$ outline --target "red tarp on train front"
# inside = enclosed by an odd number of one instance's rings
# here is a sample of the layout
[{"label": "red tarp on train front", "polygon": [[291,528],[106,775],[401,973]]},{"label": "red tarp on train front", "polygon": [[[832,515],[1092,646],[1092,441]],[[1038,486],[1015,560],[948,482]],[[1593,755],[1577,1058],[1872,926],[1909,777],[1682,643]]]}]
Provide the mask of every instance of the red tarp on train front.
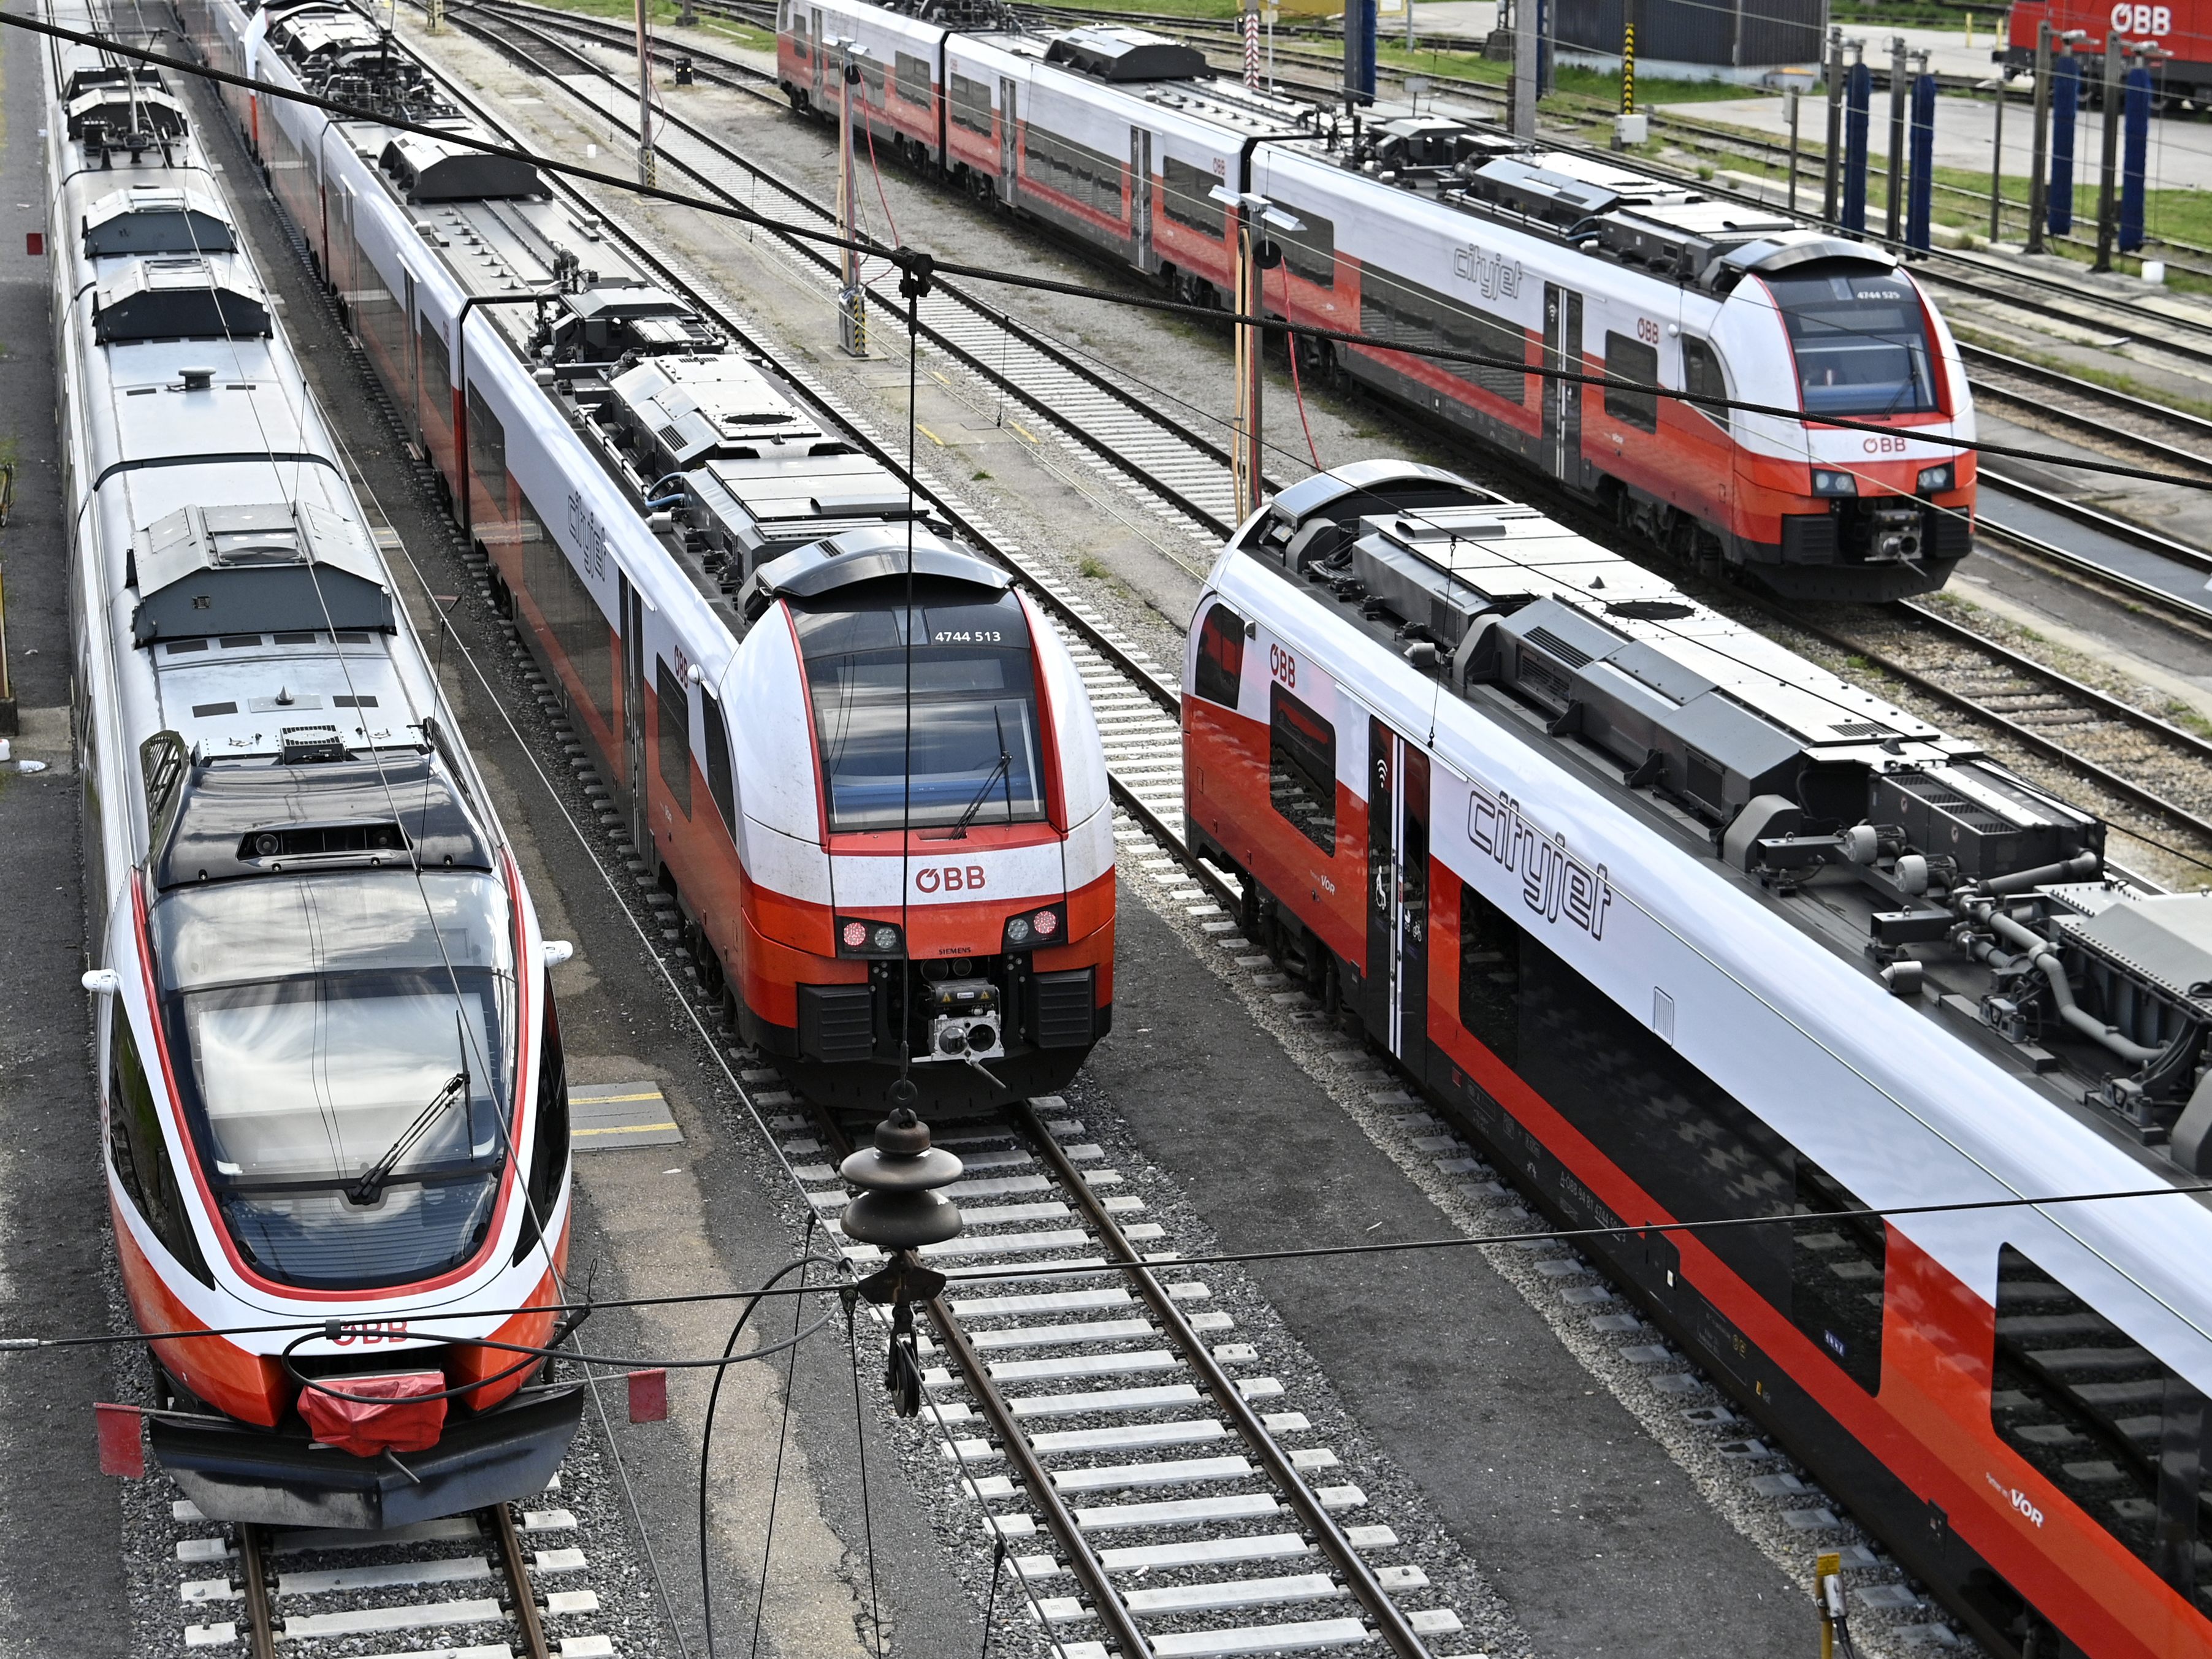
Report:
[{"label": "red tarp on train front", "polygon": [[327,1386],[349,1395],[371,1396],[364,1400],[343,1399],[312,1388],[301,1389],[300,1412],[318,1442],[359,1456],[374,1457],[388,1449],[396,1452],[422,1451],[437,1443],[441,1433],[448,1401],[439,1396],[447,1386],[445,1376],[436,1370],[329,1379]]}]

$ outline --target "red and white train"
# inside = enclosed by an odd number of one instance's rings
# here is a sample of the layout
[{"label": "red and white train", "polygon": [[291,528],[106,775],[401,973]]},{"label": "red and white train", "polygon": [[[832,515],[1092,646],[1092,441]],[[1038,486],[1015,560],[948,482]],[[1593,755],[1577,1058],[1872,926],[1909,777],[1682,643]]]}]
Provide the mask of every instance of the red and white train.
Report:
[{"label": "red and white train", "polygon": [[[1959,741],[1692,602],[1668,583],[1526,509],[1432,468],[1378,461],[1306,478],[1243,526],[1214,568],[1194,614],[1182,684],[1190,843],[1247,882],[1247,931],[1302,967],[1324,1004],[1358,1018],[1449,1117],[1566,1226],[1621,1229],[1582,1248],[1994,1652],[2124,1659],[2212,1655],[2212,1297],[2202,1265],[2212,1254],[2212,895],[2161,893],[2104,865],[2104,826]],[[1981,1202],[1990,1208],[1875,1218],[1838,1212]],[[2028,1200],[2102,1192],[2155,1195],[2069,1204]],[[1659,1223],[1773,1221],[1658,1234]]]},{"label": "red and white train", "polygon": [[[1007,1100],[1062,1086],[1111,1023],[1115,893],[1109,780],[1088,696],[1060,637],[1002,569],[965,546],[852,430],[629,260],[589,209],[522,164],[234,88],[226,93],[345,315],[507,599],[522,635],[563,691],[647,871],[674,900],[700,966],[740,1031],[811,1095],[830,1103],[879,1105],[894,1078],[910,1074],[923,1107]],[[229,0],[186,0],[185,27],[215,65],[421,120],[465,125],[420,66],[358,10],[316,0],[248,10]]]},{"label": "red and white train", "polygon": [[[1972,439],[1971,392],[1953,340],[1922,286],[1884,252],[1604,161],[1516,143],[1496,129],[1437,114],[1365,117],[1341,128],[1335,115],[1215,77],[1197,50],[1125,27],[1089,27],[1047,36],[951,26],[855,0],[779,0],[779,73],[794,104],[836,116],[844,40],[860,47],[859,112],[886,145],[1205,304],[1234,293],[1235,227],[1215,189],[1261,193],[1301,226],[1277,234],[1282,259],[1264,278],[1267,311],[1293,322],[1497,359],[1496,366],[1439,361],[1370,346],[1304,343],[1306,363],[1380,392],[1546,474],[1675,553],[1794,598],[1871,601],[1940,587],[1972,543],[1973,454],[1931,438]],[[1523,368],[1593,374],[1801,413],[1758,415],[1547,378]]]},{"label": "red and white train", "polygon": [[2063,51],[2063,36],[2078,30],[2081,36],[2072,46],[2080,61],[2085,104],[2099,94],[2103,76],[2102,60],[2108,31],[2131,46],[2148,44],[2169,55],[2152,65],[2153,82],[2161,100],[2189,100],[2201,106],[2212,97],[2212,16],[2203,0],[2015,0],[2007,13],[2007,46],[1996,54],[2009,73],[2033,72],[2041,23],[2051,24],[2054,52]]},{"label": "red and white train", "polygon": [[[82,778],[105,1163],[123,1285],[156,1365],[150,1443],[167,1470],[211,1520],[360,1528],[387,1527],[538,1493],[559,1466],[580,1419],[581,1383],[549,1378],[542,1358],[479,1341],[550,1346],[558,1304],[570,1222],[568,1091],[548,969],[568,948],[544,939],[514,855],[411,627],[374,532],[174,88],[157,71],[58,46],[47,52],[45,115],[64,495],[68,506],[77,763]],[[82,0],[52,0],[52,21],[83,31],[99,25]]]}]

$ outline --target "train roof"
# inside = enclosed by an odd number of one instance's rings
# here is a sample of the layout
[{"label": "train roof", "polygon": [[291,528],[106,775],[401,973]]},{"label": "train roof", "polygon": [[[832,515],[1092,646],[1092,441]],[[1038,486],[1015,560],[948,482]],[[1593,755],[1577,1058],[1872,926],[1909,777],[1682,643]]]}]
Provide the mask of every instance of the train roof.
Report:
[{"label": "train roof", "polygon": [[[1313,604],[1400,661],[1406,700],[1430,708],[1439,696],[1478,713],[1630,813],[1656,836],[1734,884],[1929,1019],[2168,1182],[2188,1181],[2212,1162],[2212,1139],[2190,1120],[2193,1059],[2170,1046],[2212,1025],[2212,894],[2169,894],[2104,863],[2104,824],[1957,738],[1701,605],[1665,580],[1541,516],[1436,468],[1379,460],[1314,477],[1285,491],[1233,540],[1215,580],[1232,605]],[[2048,943],[2067,948],[2094,1018],[2021,1015],[2048,975],[2037,954]],[[2193,1113],[2212,1125],[2212,1080]]]}]

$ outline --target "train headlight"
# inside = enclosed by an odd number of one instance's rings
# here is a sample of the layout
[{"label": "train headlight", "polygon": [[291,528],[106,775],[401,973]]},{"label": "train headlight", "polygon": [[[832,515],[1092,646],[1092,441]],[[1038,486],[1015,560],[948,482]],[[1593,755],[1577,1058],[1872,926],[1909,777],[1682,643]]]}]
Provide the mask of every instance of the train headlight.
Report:
[{"label": "train headlight", "polygon": [[1954,464],[1948,463],[1921,470],[1917,475],[1917,494],[1929,495],[1948,491],[1955,486],[1955,467]]},{"label": "train headlight", "polygon": [[1008,918],[1004,926],[1002,950],[1012,951],[1034,949],[1055,942],[1066,931],[1065,906],[1057,903],[1024,912]]},{"label": "train headlight", "polygon": [[1812,489],[1816,495],[1832,497],[1850,497],[1858,495],[1856,477],[1850,471],[1814,467],[1812,471]]},{"label": "train headlight", "polygon": [[837,954],[845,957],[881,957],[903,955],[902,933],[896,924],[862,918],[839,917],[835,925]]}]

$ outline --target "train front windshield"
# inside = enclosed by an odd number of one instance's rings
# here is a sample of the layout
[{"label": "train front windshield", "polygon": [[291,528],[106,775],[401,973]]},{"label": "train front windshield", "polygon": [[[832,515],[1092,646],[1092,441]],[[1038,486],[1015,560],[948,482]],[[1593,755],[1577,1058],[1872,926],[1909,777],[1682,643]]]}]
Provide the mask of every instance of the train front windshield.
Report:
[{"label": "train front windshield", "polygon": [[217,1206],[237,1248],[258,1273],[277,1282],[312,1288],[363,1288],[414,1281],[460,1266],[480,1249],[491,1220],[507,1150],[501,1105],[512,1097],[515,986],[511,909],[503,887],[489,875],[401,871],[280,876],[179,889],[161,900],[151,918],[171,1053],[181,1061],[178,1083]]},{"label": "train front windshield", "polygon": [[1012,593],[981,600],[972,586],[918,582],[913,611],[906,610],[902,583],[878,602],[792,606],[811,691],[820,767],[834,833],[1037,821],[1045,815],[1036,694],[1025,616]]},{"label": "train front windshield", "polygon": [[1864,416],[1937,410],[1931,347],[1925,313],[1913,284],[1900,273],[1858,268],[1822,273],[1778,275],[1765,279],[1785,321],[1796,362],[1802,408],[1808,416]]}]

